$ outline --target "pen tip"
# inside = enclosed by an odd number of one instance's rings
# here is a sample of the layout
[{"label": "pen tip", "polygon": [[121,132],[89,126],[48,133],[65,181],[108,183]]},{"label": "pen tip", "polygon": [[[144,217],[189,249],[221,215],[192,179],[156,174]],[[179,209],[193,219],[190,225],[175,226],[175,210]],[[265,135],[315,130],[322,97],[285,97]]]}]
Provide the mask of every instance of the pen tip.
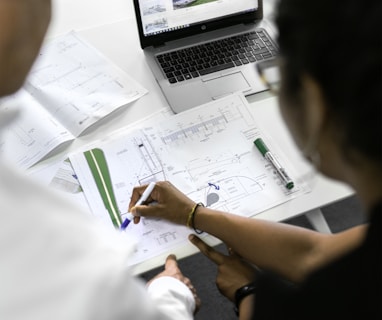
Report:
[{"label": "pen tip", "polygon": [[123,223],[122,223],[120,228],[121,230],[125,230],[129,224],[130,222],[130,220],[129,219],[125,219]]}]

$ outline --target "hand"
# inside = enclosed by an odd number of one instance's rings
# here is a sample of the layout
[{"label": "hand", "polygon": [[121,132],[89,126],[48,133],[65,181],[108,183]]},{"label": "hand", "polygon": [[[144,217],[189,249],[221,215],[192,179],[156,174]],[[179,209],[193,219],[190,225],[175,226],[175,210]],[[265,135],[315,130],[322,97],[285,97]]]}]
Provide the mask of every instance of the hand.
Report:
[{"label": "hand", "polygon": [[220,253],[208,245],[195,235],[190,235],[189,240],[208,258],[218,266],[218,273],[216,281],[217,286],[220,292],[231,301],[234,302],[236,290],[245,285],[255,280],[256,277],[255,268],[245,261],[230,249],[228,247],[229,256]]},{"label": "hand", "polygon": [[146,188],[147,185],[134,188],[129,206],[129,211],[135,216],[134,223],[138,223],[140,219],[139,216],[163,218],[171,222],[182,225],[186,225],[188,216],[195,204],[195,202],[190,199],[180,191],[167,181],[158,181],[156,184],[149,198],[145,203],[149,204],[155,201],[155,205],[142,205],[135,207],[134,206]]},{"label": "hand", "polygon": [[199,310],[201,303],[201,301],[197,294],[195,287],[192,284],[189,278],[185,277],[182,273],[178,266],[175,255],[172,254],[167,257],[165,264],[165,270],[157,275],[147,283],[148,285],[154,280],[161,277],[167,276],[172,277],[182,282],[189,288],[193,295],[195,300],[195,313]]}]

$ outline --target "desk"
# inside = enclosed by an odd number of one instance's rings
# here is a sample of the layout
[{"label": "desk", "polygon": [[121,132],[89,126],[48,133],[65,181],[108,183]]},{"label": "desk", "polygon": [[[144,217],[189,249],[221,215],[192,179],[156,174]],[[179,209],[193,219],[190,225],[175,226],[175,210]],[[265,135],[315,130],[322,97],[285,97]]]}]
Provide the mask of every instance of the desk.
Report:
[{"label": "desk", "polygon": [[[149,68],[145,61],[144,56],[139,44],[134,15],[132,1],[120,0],[53,0],[53,18],[48,37],[53,37],[70,31],[75,30],[111,60],[149,90],[149,94],[118,112],[103,120],[85,135],[79,138],[67,149],[40,164],[43,165],[57,157],[61,157],[83,145],[105,136],[105,132],[112,132],[145,117],[167,105],[166,101]],[[311,192],[259,214],[255,218],[277,221],[282,221],[305,213],[318,230],[325,232],[329,232],[319,208],[352,195],[353,191],[345,185],[332,181],[318,175],[316,178]],[[261,125],[261,129],[278,142],[281,149],[303,172],[311,170],[309,165],[302,159],[291,138],[280,116],[277,105],[277,100],[268,93],[262,93],[248,97],[249,103]],[[166,255],[162,255],[136,266],[135,273],[141,273],[162,264]],[[171,251],[181,258],[197,252],[194,246],[188,244]],[[208,241],[211,245],[219,244],[218,240],[211,237]],[[265,15],[271,16],[272,12],[269,6],[265,6]]]}]

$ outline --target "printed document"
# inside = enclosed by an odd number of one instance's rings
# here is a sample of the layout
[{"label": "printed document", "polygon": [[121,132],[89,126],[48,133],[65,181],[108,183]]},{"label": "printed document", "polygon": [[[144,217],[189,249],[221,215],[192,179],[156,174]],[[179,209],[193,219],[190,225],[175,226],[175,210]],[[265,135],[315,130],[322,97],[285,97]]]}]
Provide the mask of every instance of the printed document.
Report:
[{"label": "printed document", "polygon": [[24,169],[28,168],[40,160],[51,151],[64,142],[72,140],[80,135],[86,129],[115,110],[138,99],[148,92],[129,76],[109,61],[93,47],[84,41],[76,33],[72,32],[66,35],[54,39],[43,47],[39,56],[23,88],[16,94],[0,101],[0,111],[15,108],[19,109],[20,115],[15,121],[11,123],[0,138],[0,152],[4,153],[4,158]]},{"label": "printed document", "polygon": [[[189,110],[170,117],[160,123],[142,124],[141,128],[100,143],[87,150],[70,155],[70,160],[81,185],[93,214],[112,227],[118,228],[119,224],[115,217],[118,213],[124,218],[127,211],[132,191],[134,186],[146,184],[152,181],[168,180],[196,202],[202,202],[208,207],[248,217],[289,200],[307,191],[306,187],[298,184],[291,190],[286,189],[274,169],[252,143],[257,138],[261,136],[279,161],[284,164],[292,178],[297,175],[295,169],[286,157],[282,157],[276,144],[260,131],[244,96],[237,94]],[[187,242],[187,236],[192,230],[155,219],[144,219],[137,225],[131,222],[125,232],[137,236],[139,241],[132,264],[138,263],[156,255],[163,253],[178,245]]]}]

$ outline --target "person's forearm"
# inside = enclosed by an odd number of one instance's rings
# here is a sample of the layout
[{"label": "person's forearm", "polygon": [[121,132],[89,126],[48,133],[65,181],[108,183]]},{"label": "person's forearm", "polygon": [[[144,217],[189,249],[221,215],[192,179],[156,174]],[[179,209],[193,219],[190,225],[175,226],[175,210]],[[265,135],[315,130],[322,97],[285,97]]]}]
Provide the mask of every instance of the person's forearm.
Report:
[{"label": "person's forearm", "polygon": [[239,320],[249,320],[253,318],[252,315],[253,315],[255,300],[255,295],[253,294],[244,298],[241,303],[239,309]]},{"label": "person's forearm", "polygon": [[310,230],[279,223],[270,222],[257,219],[250,219],[205,208],[199,207],[195,217],[195,227],[215,236],[223,241],[241,256],[259,267],[274,271],[292,281],[301,281],[307,273],[311,271],[316,248],[319,238],[324,236],[316,232]]},{"label": "person's forearm", "polygon": [[170,182],[157,182],[150,197],[159,204],[154,206],[140,206],[132,208],[143,192],[145,187],[136,187],[129,205],[133,214],[138,217],[162,217],[176,224],[192,226],[207,232],[222,240],[241,256],[261,268],[272,271],[287,279],[295,282],[302,281],[309,273],[352,249],[359,244],[366,228],[353,228],[336,235],[326,235],[310,230],[285,224],[270,222],[258,219],[245,218],[235,215],[217,211],[198,205],[178,190]]}]

